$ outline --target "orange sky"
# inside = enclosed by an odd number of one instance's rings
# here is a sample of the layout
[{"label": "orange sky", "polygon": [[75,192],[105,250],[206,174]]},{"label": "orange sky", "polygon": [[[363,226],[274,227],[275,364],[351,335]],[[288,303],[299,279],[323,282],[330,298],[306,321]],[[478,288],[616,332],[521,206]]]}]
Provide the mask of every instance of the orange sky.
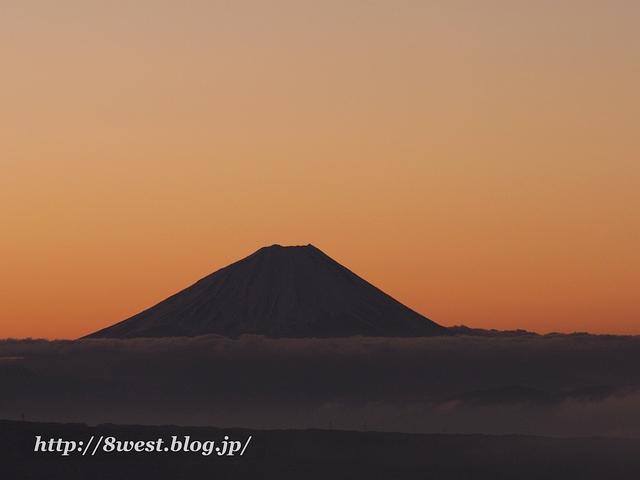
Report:
[{"label": "orange sky", "polygon": [[0,337],[77,338],[135,314],[210,273],[268,244],[312,244],[383,290],[442,325],[569,332],[640,334],[640,17],[640,3],[632,1],[529,2],[327,2],[142,2],[28,1],[0,3]]}]

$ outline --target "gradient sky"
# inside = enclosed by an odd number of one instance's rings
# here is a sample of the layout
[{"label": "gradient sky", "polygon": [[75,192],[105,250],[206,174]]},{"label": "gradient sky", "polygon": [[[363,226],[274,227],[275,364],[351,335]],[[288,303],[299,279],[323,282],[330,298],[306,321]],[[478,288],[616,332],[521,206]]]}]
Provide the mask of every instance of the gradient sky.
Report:
[{"label": "gradient sky", "polygon": [[640,334],[640,1],[411,1],[363,2],[25,1],[0,1],[0,337],[78,338],[139,312],[208,274],[269,244],[312,244],[375,285],[440,324],[537,331]]}]

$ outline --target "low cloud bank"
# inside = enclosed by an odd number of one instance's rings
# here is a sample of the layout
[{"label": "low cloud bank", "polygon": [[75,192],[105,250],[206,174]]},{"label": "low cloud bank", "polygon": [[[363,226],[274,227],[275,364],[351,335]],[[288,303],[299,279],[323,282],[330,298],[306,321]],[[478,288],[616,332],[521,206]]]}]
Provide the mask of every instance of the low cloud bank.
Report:
[{"label": "low cloud bank", "polygon": [[[640,409],[640,336],[561,335],[522,334],[503,336],[464,335],[424,338],[269,339],[248,334],[236,340],[212,335],[191,338],[133,339],[86,339],[74,341],[0,340],[0,416],[10,416],[25,408],[43,420],[103,421],[235,425],[262,428],[305,428],[310,427],[363,428],[365,421],[372,429],[431,432],[529,433],[556,435],[611,435],[640,436],[637,413]],[[571,398],[546,406],[528,402],[441,402],[456,395],[516,385],[553,394],[588,387],[606,387],[602,391],[612,393],[595,398]]]}]

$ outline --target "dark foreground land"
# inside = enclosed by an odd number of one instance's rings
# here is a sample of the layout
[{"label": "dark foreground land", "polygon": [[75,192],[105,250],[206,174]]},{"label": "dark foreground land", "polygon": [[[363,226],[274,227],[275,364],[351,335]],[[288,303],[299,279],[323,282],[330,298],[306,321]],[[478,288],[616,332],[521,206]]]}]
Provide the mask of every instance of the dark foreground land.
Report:
[{"label": "dark foreground land", "polygon": [[[1,420],[0,425],[0,477],[7,480],[32,479],[361,479],[640,479],[640,439],[592,438],[570,438],[564,439],[528,436],[438,435],[319,430],[279,430],[265,431],[200,427],[102,425],[94,427],[78,424],[33,423]],[[138,448],[154,451],[118,452],[116,441],[131,449],[138,442]],[[34,451],[38,435],[41,441],[38,453]],[[91,439],[91,444],[83,454],[82,449]],[[207,448],[211,455],[203,455],[203,448]],[[190,451],[184,452],[185,439]],[[230,444],[235,451],[228,455]],[[241,456],[239,450],[246,446]]]}]

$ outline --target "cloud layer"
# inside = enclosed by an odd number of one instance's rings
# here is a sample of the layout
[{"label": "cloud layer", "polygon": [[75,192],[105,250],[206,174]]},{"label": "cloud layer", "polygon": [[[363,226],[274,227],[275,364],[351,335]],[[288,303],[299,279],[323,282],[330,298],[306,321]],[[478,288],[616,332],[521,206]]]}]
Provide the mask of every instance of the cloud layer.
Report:
[{"label": "cloud layer", "polygon": [[[37,419],[99,422],[170,423],[236,425],[264,428],[286,428],[327,427],[330,423],[337,428],[372,428],[407,431],[446,431],[497,433],[530,433],[554,435],[640,435],[640,425],[633,412],[640,411],[640,336],[564,335],[518,335],[503,336],[465,336],[421,338],[273,339],[247,335],[235,340],[212,335],[190,338],[137,339],[125,340],[102,339],[70,341],[0,340],[0,416],[11,417],[26,409]],[[479,403],[462,399],[442,403],[455,395],[516,385],[557,395],[563,400],[547,406],[521,399]],[[561,397],[563,391],[607,385],[609,394],[594,398]]]}]

